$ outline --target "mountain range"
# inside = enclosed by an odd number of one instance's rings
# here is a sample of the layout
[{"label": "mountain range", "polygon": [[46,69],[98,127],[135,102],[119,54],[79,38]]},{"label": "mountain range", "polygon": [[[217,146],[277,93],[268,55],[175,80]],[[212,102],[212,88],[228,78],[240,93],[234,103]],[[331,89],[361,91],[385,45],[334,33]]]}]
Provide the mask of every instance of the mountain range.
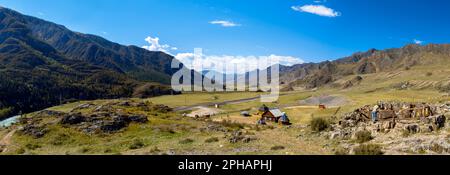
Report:
[{"label": "mountain range", "polygon": [[[361,76],[365,75],[396,71],[408,70],[414,67],[422,66],[441,65],[449,64],[450,58],[450,44],[434,44],[422,45],[412,44],[399,48],[381,50],[371,49],[366,52],[361,52],[353,54],[353,55],[332,61],[326,61],[319,63],[309,63],[291,66],[280,66],[280,80],[284,86],[284,90],[292,90],[297,88],[312,89],[331,85],[336,86],[336,82],[348,76],[357,78],[352,81],[361,81]],[[339,85],[344,87],[353,82],[349,81]],[[447,82],[442,84],[443,87]],[[441,80],[445,81],[449,80]]]},{"label": "mountain range", "polygon": [[9,9],[0,6],[0,109],[8,109],[6,113],[28,112],[73,100],[85,100],[103,98],[113,98],[137,96],[153,96],[173,93],[168,85],[172,74],[175,70],[171,69],[171,62],[175,58],[162,52],[153,52],[134,46],[125,46],[109,41],[97,36],[74,32],[61,25],[56,24],[33,17],[24,15]]}]

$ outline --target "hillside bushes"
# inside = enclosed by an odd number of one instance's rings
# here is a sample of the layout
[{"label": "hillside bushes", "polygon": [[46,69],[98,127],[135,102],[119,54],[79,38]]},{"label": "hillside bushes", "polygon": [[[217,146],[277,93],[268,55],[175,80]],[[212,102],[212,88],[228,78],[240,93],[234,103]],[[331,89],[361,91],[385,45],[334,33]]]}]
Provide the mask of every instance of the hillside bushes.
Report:
[{"label": "hillside bushes", "polygon": [[330,126],[330,125],[329,121],[323,118],[313,118],[310,123],[311,129],[312,131],[319,132],[323,131],[329,128]]}]

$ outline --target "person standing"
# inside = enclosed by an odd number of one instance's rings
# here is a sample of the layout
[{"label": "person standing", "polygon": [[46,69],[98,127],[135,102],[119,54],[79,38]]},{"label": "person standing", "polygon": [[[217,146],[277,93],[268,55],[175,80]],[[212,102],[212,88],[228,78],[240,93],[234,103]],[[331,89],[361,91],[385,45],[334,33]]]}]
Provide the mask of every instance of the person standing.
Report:
[{"label": "person standing", "polygon": [[380,106],[379,105],[375,105],[373,108],[372,113],[372,120],[375,124],[378,120],[378,113]]}]

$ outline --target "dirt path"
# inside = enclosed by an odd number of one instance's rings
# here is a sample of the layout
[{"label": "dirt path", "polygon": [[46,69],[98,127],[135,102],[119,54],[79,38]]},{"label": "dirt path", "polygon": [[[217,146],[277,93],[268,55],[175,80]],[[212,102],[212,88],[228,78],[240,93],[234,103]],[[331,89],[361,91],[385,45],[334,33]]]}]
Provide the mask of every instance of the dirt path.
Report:
[{"label": "dirt path", "polygon": [[[197,104],[196,105],[179,107],[174,109],[175,112],[184,111],[195,110],[193,109],[200,108],[211,107],[216,105],[216,104],[220,106],[231,104],[237,104],[249,102],[257,100],[261,98],[260,96],[257,97],[249,98],[234,100],[227,101],[221,102],[212,102]],[[284,96],[289,94],[280,94],[280,96]]]},{"label": "dirt path", "polygon": [[303,106],[316,106],[320,104],[328,106],[334,106],[336,107],[345,105],[350,102],[349,101],[348,99],[342,96],[332,95],[325,95],[323,96],[311,97],[307,99],[299,101],[299,104]]},{"label": "dirt path", "polygon": [[7,152],[7,149],[8,147],[11,143],[11,139],[14,134],[15,134],[16,130],[15,129],[13,130],[3,137],[0,141],[0,153]]},{"label": "dirt path", "polygon": [[218,114],[222,112],[221,110],[213,108],[201,107],[197,108],[196,107],[196,111],[195,109],[194,111],[187,115],[188,117],[205,116],[213,116]]},{"label": "dirt path", "polygon": [[261,97],[252,97],[254,98],[250,98],[235,100],[233,100],[221,102],[213,102],[197,104],[198,105],[187,106],[175,108],[174,111],[185,111],[192,110],[196,108],[209,107],[217,105],[215,104],[221,105],[234,104],[243,103],[247,102],[254,101],[260,98]]}]

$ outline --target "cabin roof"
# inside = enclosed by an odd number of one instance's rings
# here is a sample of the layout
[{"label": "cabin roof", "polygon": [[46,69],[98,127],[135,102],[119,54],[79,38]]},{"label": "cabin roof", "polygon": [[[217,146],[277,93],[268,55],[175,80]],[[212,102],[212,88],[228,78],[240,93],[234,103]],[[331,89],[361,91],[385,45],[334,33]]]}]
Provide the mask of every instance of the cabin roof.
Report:
[{"label": "cabin roof", "polygon": [[270,114],[271,112],[273,116],[278,117],[282,117],[284,115],[282,111],[279,109],[273,109],[269,110]]}]

